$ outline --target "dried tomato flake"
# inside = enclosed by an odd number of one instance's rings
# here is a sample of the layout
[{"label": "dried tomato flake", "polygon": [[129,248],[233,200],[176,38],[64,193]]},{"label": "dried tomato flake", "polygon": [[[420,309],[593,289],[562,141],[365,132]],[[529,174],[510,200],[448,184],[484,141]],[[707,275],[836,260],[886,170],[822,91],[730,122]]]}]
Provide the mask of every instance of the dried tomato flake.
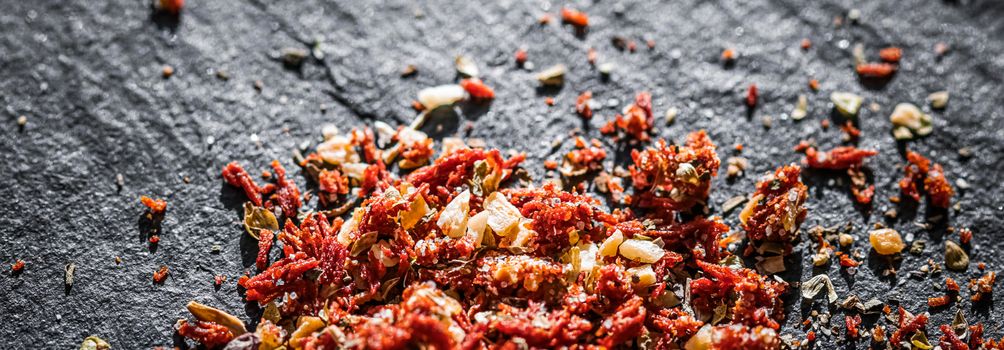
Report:
[{"label": "dried tomato flake", "polygon": [[576,101],[575,105],[576,111],[580,116],[584,118],[589,119],[593,116],[593,112],[590,105],[590,101],[592,100],[592,91],[585,91],[579,95]]},{"label": "dried tomato flake", "polygon": [[845,316],[845,322],[848,336],[851,338],[859,338],[859,331],[858,327],[859,327],[862,321],[860,315],[856,315],[852,316]]},{"label": "dried tomato flake", "polygon": [[872,150],[866,150],[858,149],[852,146],[846,146],[838,147],[826,152],[818,152],[815,147],[808,146],[805,150],[806,157],[805,162],[809,168],[818,169],[841,170],[848,169],[854,167],[860,167],[866,158],[876,155],[879,152]]},{"label": "dried tomato flake", "polygon": [[158,216],[162,215],[166,211],[167,203],[164,199],[156,199],[156,200],[146,196],[141,196],[140,199],[142,204],[148,207],[150,214],[154,216]]},{"label": "dried tomato flake", "polygon": [[581,28],[585,27],[589,25],[589,21],[588,16],[584,13],[571,8],[566,7],[562,7],[561,10],[562,21],[577,27]]},{"label": "dried tomato flake", "polygon": [[526,50],[522,48],[518,48],[520,49],[517,49],[514,55],[516,64],[520,66],[523,66],[526,62],[528,58],[528,54]]},{"label": "dried tomato flake", "polygon": [[486,85],[478,78],[469,78],[461,80],[460,84],[471,97],[475,99],[487,100],[495,98],[495,93],[493,89]]},{"label": "dried tomato flake", "polygon": [[879,55],[882,60],[886,62],[893,63],[898,63],[902,56],[902,50],[897,47],[888,47],[880,50]]},{"label": "dried tomato flake", "polygon": [[164,281],[167,277],[169,273],[169,270],[167,266],[161,266],[158,270],[154,272],[153,277],[153,282],[157,284],[163,283]]},{"label": "dried tomato flake", "polygon": [[758,97],[758,92],[756,84],[750,84],[748,88],[745,101],[747,106],[751,108],[755,107],[757,105]]},{"label": "dried tomato flake", "polygon": [[179,320],[175,327],[177,333],[183,337],[191,339],[205,345],[209,348],[215,348],[226,344],[234,338],[234,335],[230,329],[218,323],[206,321],[196,321],[194,325],[186,320]]},{"label": "dried tomato flake", "polygon": [[25,261],[21,260],[22,259],[18,259],[12,264],[11,265],[11,272],[15,274],[20,273],[23,269],[25,265]]},{"label": "dried tomato flake", "polygon": [[932,205],[942,208],[946,208],[949,206],[951,197],[954,195],[954,191],[945,177],[942,167],[938,164],[934,164],[928,159],[915,152],[907,151],[907,163],[904,167],[904,178],[899,181],[899,186],[903,194],[904,194],[919,202],[922,192],[926,193],[928,199]]},{"label": "dried tomato flake", "polygon": [[895,72],[897,68],[895,65],[887,63],[864,63],[856,65],[856,70],[858,74],[864,77],[884,79],[889,77]]},{"label": "dried tomato flake", "polygon": [[258,246],[258,251],[256,259],[256,267],[260,270],[265,270],[268,260],[269,252],[273,243],[274,233],[273,231],[266,229],[262,229],[259,231]]},{"label": "dried tomato flake", "polygon": [[244,191],[248,199],[256,206],[262,206],[262,190],[245,170],[242,166],[235,162],[231,162],[224,167],[222,173],[223,178],[229,185],[242,188]]}]

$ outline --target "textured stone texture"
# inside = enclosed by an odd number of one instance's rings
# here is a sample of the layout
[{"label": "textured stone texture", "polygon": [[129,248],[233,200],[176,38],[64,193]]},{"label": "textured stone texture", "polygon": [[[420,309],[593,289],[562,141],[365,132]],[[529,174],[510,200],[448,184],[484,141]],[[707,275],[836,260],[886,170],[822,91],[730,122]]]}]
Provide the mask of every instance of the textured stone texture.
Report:
[{"label": "textured stone texture", "polygon": [[[598,137],[597,129],[640,90],[652,91],[657,116],[673,105],[681,110],[675,125],[658,127],[658,136],[680,141],[688,131],[706,127],[725,160],[739,142],[751,164],[748,175],[733,182],[718,178],[711,199],[714,212],[729,197],[750,192],[758,175],[800,157],[790,147],[810,136],[826,148],[840,144],[839,129],[821,130],[820,119],[831,118],[828,93],[839,90],[857,92],[881,106],[879,111],[861,110],[862,146],[882,152],[868,163],[878,189],[873,209],[853,207],[845,175],[809,172],[810,214],[804,227],[854,223],[857,248],[867,249],[866,227],[880,221],[930,243],[922,256],[904,255],[897,278],[877,276],[886,262],[872,254],[854,277],[828,267],[842,299],[851,290],[863,299],[896,297],[913,312],[927,311],[926,298],[942,294],[931,285],[943,285],[943,276],[923,280],[906,277],[930,258],[940,261],[947,225],[927,230],[913,224],[935,214],[924,205],[892,205],[904,147],[919,151],[944,165],[950,180],[965,179],[973,188],[960,191],[961,210],[947,212],[948,225],[972,228],[976,235],[970,257],[996,271],[1003,265],[1001,170],[1004,61],[1004,6],[994,1],[877,1],[860,3],[861,24],[834,27],[832,19],[852,7],[852,1],[578,1],[574,5],[590,14],[591,26],[583,36],[556,22],[542,27],[535,22],[546,11],[555,16],[561,2],[340,1],[190,0],[179,21],[153,14],[145,1],[2,1],[0,13],[0,115],[0,197],[7,203],[0,217],[0,262],[27,261],[23,274],[0,274],[1,340],[14,347],[73,349],[86,335],[100,335],[120,350],[174,345],[172,325],[192,298],[253,320],[257,309],[244,304],[234,281],[253,264],[254,243],[239,226],[241,194],[223,184],[218,174],[224,163],[237,159],[250,169],[264,169],[271,159],[280,159],[298,175],[289,155],[303,140],[318,141],[320,124],[334,121],[345,129],[380,119],[397,125],[413,118],[410,102],[420,88],[454,81],[453,56],[466,53],[479,63],[486,81],[498,91],[490,107],[463,106],[459,118],[436,119],[425,129],[439,137],[453,135],[484,138],[489,146],[529,152],[527,167],[540,180],[543,159],[557,159],[572,143],[553,151],[547,144],[576,127]],[[888,114],[899,101],[923,105],[925,95],[942,88],[953,92],[947,110],[933,112],[937,131],[924,140],[897,145],[889,135]],[[862,84],[851,69],[851,46],[862,42],[869,57],[888,44],[905,48],[900,72],[886,85]],[[140,194],[170,201],[159,248],[151,252],[142,231]],[[524,46],[536,70],[562,62],[570,68],[561,90],[538,90],[532,72],[515,68],[512,52]],[[1000,292],[990,304],[959,303],[973,321],[987,321],[989,335],[1002,336]],[[273,55],[283,47],[309,48],[316,39],[323,43],[323,59],[308,59],[300,70],[286,69]],[[784,278],[792,282],[824,271],[810,269],[811,246],[801,243]],[[572,111],[576,95],[587,89],[605,106],[587,123]],[[599,61],[617,64],[611,79],[604,82],[585,59],[589,46],[599,50]],[[786,333],[802,334],[797,324],[813,305],[790,299]],[[810,116],[798,123],[787,118],[799,93],[810,96]],[[741,101],[750,82],[759,86],[762,105],[749,115]],[[638,42],[637,53],[618,52],[610,42],[616,34]],[[733,47],[741,54],[734,66],[725,68],[717,61],[723,47]],[[76,263],[76,284],[69,290],[63,288],[64,264]],[[932,312],[932,326],[950,321],[956,305]],[[151,273],[163,264],[172,270],[164,285],[152,285]],[[932,51],[938,41],[949,43],[950,53],[939,60]],[[415,78],[399,78],[399,71],[409,63],[419,67]],[[973,264],[968,273],[947,273],[963,283],[978,274]],[[814,94],[805,85],[811,76],[821,80],[821,90]],[[967,160],[956,155],[959,147],[971,147],[976,156]],[[220,290],[212,285],[216,273],[229,277]],[[897,207],[899,219],[885,220],[881,213]],[[164,64],[176,68],[170,80],[160,76]],[[797,45],[806,36],[814,46],[804,53]],[[765,114],[774,117],[771,130],[760,125]],[[546,107],[543,95],[554,96],[557,106]],[[126,180],[120,192],[115,185],[117,172]],[[23,114],[29,123],[21,130],[15,120]],[[833,344],[835,337],[821,336],[821,344]],[[644,44],[648,37],[657,43],[651,51]],[[216,71],[225,71],[230,80],[218,79]],[[726,219],[737,228],[735,211]]]}]

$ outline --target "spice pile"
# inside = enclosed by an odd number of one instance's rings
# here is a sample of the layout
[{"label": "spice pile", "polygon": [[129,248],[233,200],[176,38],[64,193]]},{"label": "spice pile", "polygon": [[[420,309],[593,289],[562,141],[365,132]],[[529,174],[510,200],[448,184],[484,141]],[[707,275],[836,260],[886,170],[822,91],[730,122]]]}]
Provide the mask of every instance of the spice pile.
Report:
[{"label": "spice pile", "polygon": [[[640,91],[622,113],[609,118],[600,131],[616,144],[631,147],[628,169],[604,169],[605,143],[576,137],[575,148],[558,161],[546,161],[543,167],[560,172],[560,180],[534,184],[520,168],[526,157],[448,137],[437,143],[418,128],[430,112],[459,102],[478,103],[495,98],[495,91],[479,77],[477,64],[462,55],[455,62],[460,82],[421,90],[413,104],[420,117],[413,125],[395,127],[381,122],[342,134],[334,126],[322,129],[325,140],[295,162],[312,187],[303,193],[279,160],[261,173],[262,185],[240,163],[229,163],[220,171],[224,182],[245,193],[244,223],[247,233],[259,241],[254,270],[237,279],[246,301],[259,303],[265,311],[254,330],[227,312],[194,302],[187,305],[193,317],[176,322],[176,333],[208,348],[247,349],[433,348],[446,349],[595,347],[600,348],[768,349],[807,346],[817,340],[817,320],[830,317],[815,311],[805,318],[804,340],[781,334],[785,314],[782,296],[797,288],[810,301],[825,289],[830,304],[839,299],[828,276],[822,273],[801,284],[790,284],[772,275],[785,270],[785,259],[802,235],[809,197],[800,175],[804,169],[846,172],[857,204],[872,204],[875,186],[867,180],[865,161],[879,152],[845,145],[824,151],[808,140],[793,147],[806,155],[802,164],[779,164],[743,196],[727,205],[726,213],[746,202],[738,216],[742,227],[731,228],[719,217],[707,217],[707,200],[721,165],[715,142],[702,130],[690,133],[681,145],[657,138],[651,93]],[[932,349],[927,330],[928,315],[850,296],[841,303],[847,340],[869,337],[876,347]],[[899,186],[905,197],[947,209],[954,194],[941,166],[909,150]],[[834,254],[843,268],[854,269],[863,257],[847,250],[855,238],[844,231],[816,228],[804,235],[819,246],[812,263],[823,267]],[[983,340],[983,324],[969,325],[961,311],[952,325],[939,325],[941,349],[1004,349],[1004,341]],[[892,112],[893,136],[903,141],[931,133],[931,119],[914,106],[906,103]],[[867,79],[887,79],[894,76],[904,53],[892,46],[879,52],[881,63],[868,63],[856,47],[856,72]],[[841,127],[848,141],[861,136],[853,120],[864,101],[860,96],[835,91],[830,97],[837,112],[848,119]],[[871,246],[878,256],[896,256],[908,248],[897,231],[879,226],[868,235]],[[996,273],[988,272],[967,284],[972,302],[992,294]],[[943,307],[959,300],[964,288],[946,277],[944,295],[928,299],[930,307]],[[965,249],[948,241],[944,266],[963,270],[969,266]],[[570,8],[561,8],[561,21],[582,32],[590,24],[587,14]],[[601,117],[593,107],[592,92],[585,91],[576,99],[574,112],[585,119]],[[542,86],[562,85],[566,67],[558,64],[536,75]],[[150,220],[161,220],[168,203],[143,196]],[[728,177],[740,176],[748,165],[744,158],[727,159]],[[743,102],[752,110],[761,102],[757,86],[750,83]],[[634,53],[636,42],[617,36],[612,44]],[[805,118],[807,98],[801,95],[792,119]],[[740,58],[734,49],[723,50],[721,57],[726,66]],[[608,207],[585,185],[587,180],[615,206]],[[525,68],[528,53],[521,48],[515,55],[516,65]],[[179,12],[182,2],[160,1],[166,11]],[[866,329],[861,315],[885,314]],[[324,210],[302,210],[314,195]],[[168,277],[166,265],[153,274],[156,284]],[[973,233],[962,229],[959,240],[967,247]],[[932,97],[943,108],[948,93]],[[594,64],[597,55],[592,48],[586,56]],[[677,113],[670,109],[665,118],[671,123]],[[813,78],[809,88],[819,90],[819,82]],[[807,51],[812,44],[806,39],[800,46]],[[401,76],[415,75],[412,65]],[[11,269],[24,268],[20,260]],[[156,233],[148,241],[157,245]]]}]

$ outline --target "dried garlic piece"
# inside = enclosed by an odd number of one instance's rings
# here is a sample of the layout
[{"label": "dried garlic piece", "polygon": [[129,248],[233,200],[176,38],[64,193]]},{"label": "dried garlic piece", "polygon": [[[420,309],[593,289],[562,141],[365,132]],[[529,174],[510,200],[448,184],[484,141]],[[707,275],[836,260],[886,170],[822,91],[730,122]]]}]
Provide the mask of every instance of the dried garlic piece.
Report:
[{"label": "dried garlic piece", "polygon": [[827,288],[827,298],[831,304],[836,301],[838,297],[834,289],[832,282],[828,276],[828,275],[823,274],[815,276],[809,280],[801,284],[801,294],[804,299],[813,299],[821,292],[823,288]]},{"label": "dried garlic piece", "polygon": [[621,255],[631,260],[649,264],[654,263],[663,257],[665,252],[660,246],[651,241],[636,239],[627,239],[620,244],[618,250]]},{"label": "dried garlic piece", "polygon": [[894,136],[898,139],[903,139],[902,137],[908,134],[912,137],[926,136],[933,131],[932,119],[930,115],[924,113],[915,105],[908,103],[899,103],[895,108],[889,118],[894,126]]},{"label": "dried garlic piece", "polygon": [[562,85],[564,81],[564,76],[567,70],[566,66],[562,64],[559,64],[544,70],[537,74],[537,78],[540,84],[547,86],[555,86]]},{"label": "dried garlic piece", "polygon": [[931,107],[937,109],[941,109],[945,108],[949,100],[949,96],[950,96],[948,91],[939,91],[930,94],[927,98],[928,102],[930,103]]},{"label": "dried garlic piece", "polygon": [[803,119],[807,116],[807,112],[808,104],[807,98],[804,94],[798,96],[798,101],[794,109],[791,113],[791,118],[794,120],[799,120]]},{"label": "dried garlic piece", "polygon": [[847,92],[832,92],[830,98],[838,112],[845,117],[850,118],[856,117],[864,100],[862,96]]},{"label": "dried garlic piece", "polygon": [[650,264],[644,265],[627,269],[628,276],[631,276],[633,286],[636,288],[642,288],[650,286],[656,282],[656,276]]},{"label": "dried garlic piece", "polygon": [[443,210],[440,214],[437,224],[447,236],[454,238],[458,238],[463,236],[466,230],[470,205],[471,194],[467,189],[454,198]]},{"label": "dried garlic piece", "polygon": [[485,213],[487,211],[487,225],[496,233],[501,236],[508,236],[523,218],[519,210],[500,192],[496,191],[491,193],[485,200],[483,205]]},{"label": "dried garlic piece", "polygon": [[600,254],[607,257],[616,256],[618,251],[619,246],[623,243],[624,237],[621,231],[617,230],[612,234],[604,240],[600,247]]},{"label": "dried garlic piece", "polygon": [[452,84],[448,84],[424,89],[418,92],[418,101],[428,110],[432,110],[442,106],[451,105],[466,98],[465,91],[460,85]]},{"label": "dried garlic piece", "polygon": [[104,340],[96,336],[89,336],[84,339],[80,346],[79,350],[111,350],[111,345]]},{"label": "dried garlic piece", "polygon": [[456,57],[455,62],[456,69],[459,74],[464,77],[479,77],[479,70],[477,66],[473,60],[466,56],[460,55]]}]

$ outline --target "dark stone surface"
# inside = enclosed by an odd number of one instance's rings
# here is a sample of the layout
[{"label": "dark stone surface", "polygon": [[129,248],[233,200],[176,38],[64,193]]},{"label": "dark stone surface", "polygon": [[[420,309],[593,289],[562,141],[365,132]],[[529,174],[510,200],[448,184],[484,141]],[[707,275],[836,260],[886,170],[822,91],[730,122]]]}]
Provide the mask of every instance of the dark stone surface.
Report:
[{"label": "dark stone surface", "polygon": [[[799,161],[791,146],[811,136],[827,149],[841,142],[839,129],[820,130],[820,120],[829,117],[828,93],[838,90],[858,92],[881,107],[879,111],[861,110],[862,145],[882,152],[868,163],[878,187],[874,209],[853,207],[844,175],[810,173],[806,178],[812,189],[806,226],[854,223],[858,249],[867,249],[866,226],[883,221],[930,243],[922,256],[904,255],[898,278],[877,277],[884,261],[871,255],[855,277],[827,268],[843,299],[850,289],[863,299],[896,297],[912,312],[927,311],[926,298],[938,295],[943,276],[923,280],[906,277],[930,258],[940,262],[946,224],[926,230],[914,225],[931,213],[925,204],[899,206],[900,218],[887,222],[880,214],[893,206],[902,152],[889,134],[888,114],[899,101],[923,105],[926,94],[943,88],[953,92],[947,110],[933,112],[937,131],[928,138],[904,145],[943,163],[950,180],[965,179],[973,186],[956,197],[962,208],[947,213],[947,225],[971,228],[976,234],[970,257],[996,271],[1003,265],[1001,169],[1004,60],[1004,5],[995,1],[873,1],[860,4],[861,24],[834,27],[833,18],[853,7],[852,1],[579,1],[575,5],[591,14],[589,32],[578,36],[568,26],[535,24],[544,11],[556,14],[561,2],[531,1],[466,2],[356,1],[190,1],[179,20],[153,14],[146,1],[0,1],[0,104],[4,109],[0,126],[0,196],[6,204],[0,218],[0,262],[27,261],[23,274],[0,274],[1,338],[5,346],[54,349],[74,348],[88,335],[99,335],[121,350],[173,344],[172,325],[191,298],[244,316],[256,312],[244,304],[234,282],[253,262],[246,257],[255,250],[239,225],[241,194],[223,185],[218,174],[225,162],[239,160],[251,169],[262,169],[274,158],[291,167],[290,152],[305,140],[317,142],[321,123],[335,122],[345,129],[378,120],[404,124],[416,114],[408,106],[420,88],[454,81],[453,56],[464,53],[476,60],[498,96],[489,108],[464,107],[459,120],[438,120],[445,128],[434,134],[484,138],[490,146],[529,152],[527,167],[540,180],[542,160],[560,157],[544,145],[578,127],[591,135],[639,90],[651,90],[659,117],[672,105],[681,109],[675,125],[658,127],[658,136],[680,141],[688,131],[707,128],[725,160],[739,142],[753,169],[737,182],[718,178],[711,199],[715,212],[728,197],[751,192],[756,177],[778,165]],[[863,43],[870,58],[888,44],[905,48],[901,70],[887,85],[863,85],[852,71],[850,50],[855,43]],[[522,45],[538,69],[562,62],[571,68],[563,90],[538,92],[532,72],[516,69],[511,56]],[[140,229],[140,194],[166,198],[170,203],[158,248],[151,252]],[[992,302],[974,306],[968,301],[932,312],[932,325],[948,322],[957,306],[967,311],[970,320],[987,322],[989,335],[1001,336],[1002,292]],[[316,39],[323,41],[324,59],[308,59],[300,70],[286,69],[271,55],[282,47],[309,48]],[[601,110],[586,124],[573,113],[574,98],[583,90],[592,90],[598,101],[619,106]],[[810,247],[804,242],[796,248],[797,267],[784,275],[790,282],[822,271],[809,268]],[[802,334],[797,324],[812,306],[792,298],[785,333]],[[600,61],[618,65],[607,83],[585,59],[589,46],[599,50]],[[800,123],[786,119],[799,93],[810,96],[811,115]],[[759,85],[762,105],[749,117],[741,101],[748,83]],[[638,53],[618,52],[610,43],[616,34],[638,41]],[[742,56],[727,69],[717,61],[723,47],[735,47]],[[151,273],[163,264],[172,270],[164,285],[152,285]],[[75,285],[63,288],[64,264],[76,263]],[[932,51],[938,41],[949,43],[951,52],[939,60]],[[414,79],[398,77],[405,64],[415,64],[420,71]],[[978,274],[974,264],[967,273],[946,273],[963,283]],[[810,76],[821,80],[822,90],[813,94],[805,85]],[[976,156],[967,160],[956,155],[959,147],[971,147]],[[216,273],[229,277],[218,291],[212,282]],[[803,36],[814,41],[807,53],[797,47]],[[160,77],[165,63],[177,69],[170,79]],[[771,130],[760,126],[763,115],[774,116]],[[542,94],[554,95],[558,105],[546,107]],[[120,192],[114,182],[118,172],[126,181]],[[23,130],[15,123],[19,115],[29,118]],[[646,37],[656,41],[653,51],[643,45]],[[230,80],[217,78],[215,71],[226,71]],[[843,333],[841,315],[832,322]],[[260,93],[252,85],[258,79],[264,84]],[[822,337],[820,347],[838,337]],[[735,211],[727,219],[735,226]]]}]

